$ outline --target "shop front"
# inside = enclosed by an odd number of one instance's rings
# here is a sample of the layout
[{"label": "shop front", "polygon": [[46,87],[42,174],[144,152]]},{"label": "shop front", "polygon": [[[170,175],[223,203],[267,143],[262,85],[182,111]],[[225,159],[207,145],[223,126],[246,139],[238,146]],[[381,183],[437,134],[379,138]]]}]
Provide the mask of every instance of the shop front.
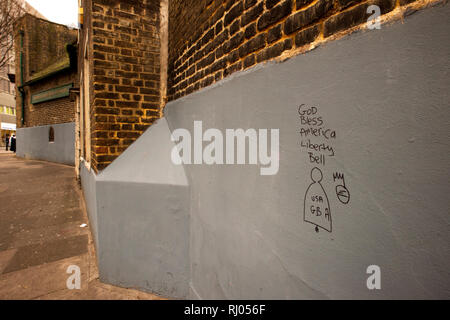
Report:
[{"label": "shop front", "polygon": [[6,143],[6,137],[10,137],[11,135],[16,134],[16,125],[15,123],[5,122],[0,122],[0,133],[1,137],[0,146],[4,148]]}]

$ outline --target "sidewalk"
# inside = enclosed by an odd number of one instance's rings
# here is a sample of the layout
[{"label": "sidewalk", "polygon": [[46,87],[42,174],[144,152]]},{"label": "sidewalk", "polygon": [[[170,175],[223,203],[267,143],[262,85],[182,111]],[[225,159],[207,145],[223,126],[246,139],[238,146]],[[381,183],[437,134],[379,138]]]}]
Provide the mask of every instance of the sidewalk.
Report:
[{"label": "sidewalk", "polygon": [[[89,228],[80,226],[88,223],[79,188],[76,181],[73,167],[40,161],[17,159],[14,154],[1,150],[0,155],[0,299],[159,299],[157,296],[134,290],[120,288],[99,283],[94,247]],[[77,265],[81,271],[81,290],[67,290],[66,281],[70,275],[66,271],[70,265]]]}]

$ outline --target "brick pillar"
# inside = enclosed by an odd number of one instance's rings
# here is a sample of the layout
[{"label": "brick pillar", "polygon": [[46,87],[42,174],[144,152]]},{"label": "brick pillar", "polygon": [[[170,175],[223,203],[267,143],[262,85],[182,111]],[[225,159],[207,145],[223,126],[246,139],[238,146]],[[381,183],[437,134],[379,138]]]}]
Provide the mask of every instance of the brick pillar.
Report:
[{"label": "brick pillar", "polygon": [[160,53],[160,4],[159,0],[138,1],[134,0],[93,0],[90,8],[86,8],[87,23],[91,28],[89,43],[89,47],[92,51],[91,76],[91,143],[92,167],[97,171],[103,169],[117,157],[147,129],[153,122],[161,116]]}]

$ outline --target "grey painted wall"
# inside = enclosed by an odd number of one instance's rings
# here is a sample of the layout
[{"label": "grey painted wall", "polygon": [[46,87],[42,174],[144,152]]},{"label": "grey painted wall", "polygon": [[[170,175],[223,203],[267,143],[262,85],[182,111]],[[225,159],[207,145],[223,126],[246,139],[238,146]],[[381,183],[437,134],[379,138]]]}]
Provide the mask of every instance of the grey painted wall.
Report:
[{"label": "grey painted wall", "polygon": [[[70,165],[74,165],[75,161],[75,122],[67,123],[33,127],[25,128],[17,128],[17,156],[29,159],[33,159],[42,160],[66,164]],[[49,132],[50,126],[54,128],[55,137],[54,142],[49,142]]]},{"label": "grey painted wall", "polygon": [[[166,117],[151,128],[117,160],[96,178],[96,195],[101,280],[125,286],[130,285],[176,297],[185,297],[189,280],[189,297],[211,299],[321,298],[325,299],[380,298],[450,298],[450,216],[450,161],[449,66],[450,44],[448,40],[450,6],[424,10],[409,17],[402,23],[384,25],[382,29],[355,34],[284,62],[263,65],[225,80],[214,86],[168,104],[165,110]],[[168,129],[188,128],[193,133],[193,122],[202,120],[204,129],[280,129],[280,167],[277,175],[261,176],[259,165],[172,165],[169,150],[173,148]],[[332,233],[322,229],[316,232],[313,224],[304,221],[304,209],[311,206],[309,189],[322,190],[310,179],[313,167],[319,167],[323,174],[321,185],[328,199],[332,220]],[[300,136],[302,125],[298,109],[301,104],[317,107],[317,114],[324,122],[323,127],[337,131],[335,140]],[[311,163],[305,144],[308,138],[317,143],[325,143],[334,149],[334,157],[325,152],[326,165]],[[378,265],[381,269],[381,290],[367,290],[368,265]],[[342,174],[351,196],[349,202],[335,191],[345,182],[332,176],[337,173]]]},{"label": "grey painted wall", "polygon": [[166,120],[162,118],[148,130],[113,163],[97,176],[93,172],[89,172],[83,164],[81,168],[81,177],[88,210],[96,243],[100,277],[101,281],[119,286],[137,288],[173,298],[183,298],[188,296],[189,266],[189,189],[183,167],[173,165],[169,160],[171,151],[174,146]]},{"label": "grey painted wall", "polygon": [[[450,298],[450,214],[450,115],[449,110],[450,64],[449,19],[450,9],[448,5],[425,10],[408,17],[404,23],[383,26],[381,30],[362,32],[328,44],[282,63],[266,65],[227,80],[215,86],[170,103],[165,112],[171,130],[182,128],[192,129],[194,120],[202,120],[204,131],[208,128],[280,128],[280,169],[276,176],[259,176],[259,166],[222,166],[190,165],[185,167],[192,190],[191,229],[191,273],[192,291],[202,298],[334,298]],[[325,128],[336,130],[337,138],[331,141],[311,137],[314,142],[333,145],[335,157],[327,157],[325,166],[311,164],[307,150],[301,147],[300,120],[297,107],[302,104],[317,107]],[[322,185],[329,198],[333,227],[332,234],[322,230],[316,233],[313,225],[303,222],[305,194],[311,182],[310,172],[317,165],[323,172]],[[369,291],[366,286],[366,268],[372,264],[381,266],[382,290]],[[335,172],[343,173],[352,198],[346,206],[338,200],[335,189],[341,182],[332,180]]]}]

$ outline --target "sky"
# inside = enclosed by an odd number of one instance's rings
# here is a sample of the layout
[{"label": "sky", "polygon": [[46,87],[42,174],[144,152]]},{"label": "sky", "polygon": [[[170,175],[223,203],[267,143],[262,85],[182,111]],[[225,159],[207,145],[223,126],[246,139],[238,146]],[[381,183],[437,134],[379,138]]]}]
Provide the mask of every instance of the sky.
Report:
[{"label": "sky", "polygon": [[78,0],[25,0],[31,5],[50,21],[66,25],[78,26]]}]

